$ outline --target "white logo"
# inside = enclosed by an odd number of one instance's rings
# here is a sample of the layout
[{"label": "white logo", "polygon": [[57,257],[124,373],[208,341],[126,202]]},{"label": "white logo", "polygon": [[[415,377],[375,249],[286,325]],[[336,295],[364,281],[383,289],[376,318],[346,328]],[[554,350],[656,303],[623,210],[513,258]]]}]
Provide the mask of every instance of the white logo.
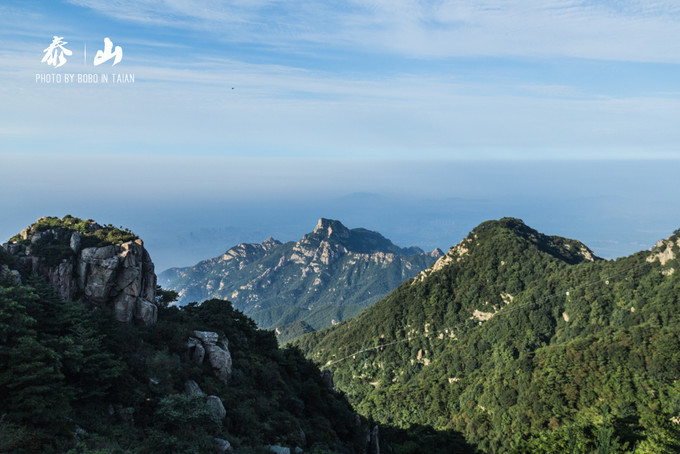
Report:
[{"label": "white logo", "polygon": [[98,50],[94,58],[94,66],[98,66],[103,63],[115,57],[114,61],[112,65],[113,66],[119,63],[122,59],[123,55],[123,51],[120,46],[116,46],[114,51],[112,53],[113,45],[111,40],[107,37],[104,38],[105,46],[104,51]]},{"label": "white logo", "polygon": [[53,66],[58,67],[63,66],[67,61],[64,55],[68,56],[72,56],[72,51],[64,47],[68,42],[63,42],[63,37],[53,36],[53,40],[49,47],[43,50],[45,54],[41,61]]},{"label": "white logo", "polygon": [[[42,84],[133,84],[135,80],[135,73],[104,72],[88,73],[64,73],[56,71],[49,73],[35,73],[35,82]],[[68,44],[63,37],[53,36],[53,40],[49,47],[43,50],[44,55],[41,62],[58,68],[67,64],[67,58],[73,55],[72,51],[64,46]],[[123,60],[123,50],[121,46],[115,46],[110,37],[104,37],[104,50],[97,50],[92,63],[96,67],[113,59],[111,66],[115,66]],[[83,42],[83,51],[82,56],[84,66],[88,65],[87,45]]]}]

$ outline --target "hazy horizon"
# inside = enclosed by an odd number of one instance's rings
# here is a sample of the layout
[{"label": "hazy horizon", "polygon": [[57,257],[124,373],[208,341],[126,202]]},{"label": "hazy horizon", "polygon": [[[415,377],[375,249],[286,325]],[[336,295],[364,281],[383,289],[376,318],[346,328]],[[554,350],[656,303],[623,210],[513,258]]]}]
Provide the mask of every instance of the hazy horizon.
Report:
[{"label": "hazy horizon", "polygon": [[[680,227],[680,200],[677,196],[675,176],[680,168],[680,161],[642,160],[539,161],[511,162],[485,161],[449,162],[346,161],[333,163],[304,161],[295,172],[277,170],[275,162],[263,169],[264,160],[240,161],[238,168],[230,165],[235,161],[208,159],[210,166],[193,159],[193,165],[178,158],[139,157],[137,175],[119,187],[115,165],[125,167],[128,163],[112,158],[110,173],[88,172],[89,161],[72,164],[79,177],[71,181],[51,171],[48,158],[43,169],[35,168],[32,158],[12,160],[13,173],[3,178],[8,187],[19,187],[30,172],[37,182],[22,189],[22,197],[11,197],[0,200],[0,211],[4,213],[0,234],[3,242],[41,216],[70,214],[130,228],[143,238],[159,271],[176,266],[187,266],[218,255],[240,242],[260,242],[270,236],[282,241],[296,240],[313,229],[319,217],[338,219],[350,228],[362,227],[378,231],[398,245],[447,250],[483,221],[508,216],[521,218],[530,226],[546,234],[579,239],[604,258],[615,258],[648,248]],[[280,181],[280,190],[268,194],[270,182],[252,178],[256,174]],[[154,176],[143,178],[146,168],[154,166]],[[228,174],[229,178],[219,179],[209,175]],[[355,167],[350,173],[342,168]]]}]

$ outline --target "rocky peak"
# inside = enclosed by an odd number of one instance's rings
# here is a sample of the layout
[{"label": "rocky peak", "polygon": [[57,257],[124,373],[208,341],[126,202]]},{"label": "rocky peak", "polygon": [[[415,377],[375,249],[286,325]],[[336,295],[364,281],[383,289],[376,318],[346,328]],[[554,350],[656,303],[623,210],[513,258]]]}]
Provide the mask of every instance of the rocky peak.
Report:
[{"label": "rocky peak", "polygon": [[350,237],[350,230],[345,227],[340,221],[320,218],[313,232],[314,234],[321,235],[327,238],[334,238],[346,239]]},{"label": "rocky peak", "polygon": [[402,256],[422,254],[422,250],[418,247],[402,248],[395,245],[389,240],[377,232],[362,228],[347,229],[340,221],[320,218],[313,232],[304,236],[296,245],[297,250],[307,250],[309,255],[311,250],[331,250],[340,254],[349,253],[369,254],[380,253],[386,253]]},{"label": "rocky peak", "polygon": [[[321,218],[315,228],[296,242],[291,241],[282,244],[270,238],[259,244],[242,244],[215,258],[203,261],[192,267],[170,269],[160,274],[162,286],[179,292],[179,305],[212,298],[229,299],[239,309],[252,316],[261,327],[269,328],[304,320],[314,321],[314,328],[321,328],[354,315],[355,308],[366,306],[376,301],[387,292],[429,265],[438,257],[437,252],[432,255],[416,247],[400,248],[377,232],[361,228],[348,229],[340,221]],[[289,331],[296,333],[306,331],[302,328]]]},{"label": "rocky peak", "polygon": [[283,244],[281,242],[277,240],[270,236],[266,240],[261,243],[261,245],[263,249],[268,250],[277,245]]},{"label": "rocky peak", "polygon": [[2,246],[12,256],[22,277],[37,274],[45,277],[56,293],[66,300],[81,301],[87,304],[112,307],[119,322],[129,322],[135,320],[146,325],[155,324],[157,316],[157,308],[155,304],[156,278],[153,263],[141,240],[128,230],[123,230],[110,226],[103,227],[93,221],[67,216],[61,219],[54,217],[41,218]]}]

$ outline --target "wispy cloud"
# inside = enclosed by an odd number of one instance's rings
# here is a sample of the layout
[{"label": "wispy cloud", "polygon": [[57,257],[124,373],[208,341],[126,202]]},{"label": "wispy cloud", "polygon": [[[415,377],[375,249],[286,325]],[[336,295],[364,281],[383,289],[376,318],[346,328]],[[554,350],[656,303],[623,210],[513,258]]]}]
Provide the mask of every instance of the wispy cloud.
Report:
[{"label": "wispy cloud", "polygon": [[441,2],[418,0],[357,0],[340,3],[331,2],[263,0],[248,2],[225,2],[214,0],[179,1],[175,0],[69,0],[73,3],[122,20],[186,28],[199,28],[213,31],[215,37],[232,42],[252,42],[285,45],[291,43],[325,47],[330,46],[370,52],[385,52],[416,58],[441,58],[455,56],[488,56],[569,57],[631,61],[680,62],[680,51],[674,43],[680,42],[680,9],[674,1],[627,0],[614,2],[575,0],[484,0],[472,2]]},{"label": "wispy cloud", "polygon": [[[130,86],[46,86],[34,83],[34,73],[47,69],[39,62],[53,23],[42,16],[36,17],[37,36],[10,39],[0,48],[3,108],[0,109],[1,134],[15,150],[91,150],[92,153],[190,153],[234,156],[367,156],[376,158],[410,156],[417,150],[419,157],[436,158],[551,156],[588,158],[644,155],[649,157],[680,157],[680,136],[674,123],[680,111],[680,99],[659,92],[674,91],[675,82],[663,85],[630,77],[621,90],[607,89],[611,76],[630,68],[622,63],[591,64],[580,61],[574,75],[560,76],[561,67],[569,68],[573,60],[562,59],[547,70],[534,62],[554,59],[582,39],[581,55],[618,37],[605,37],[615,23],[622,27],[630,20],[650,28],[655,21],[675,23],[678,9],[664,2],[644,5],[633,1],[614,7],[581,1],[486,2],[355,1],[341,4],[268,1],[257,2],[70,0],[125,22],[157,23],[166,32],[167,23],[181,29],[208,29],[193,42],[120,26],[127,54],[117,70],[136,74],[136,83]],[[299,60],[274,52],[250,56],[230,50],[239,46],[228,41],[237,29],[248,31],[240,37],[298,49],[296,42],[306,41],[309,54]],[[354,58],[367,58],[364,52],[350,50],[362,46],[382,57],[387,48],[392,54],[388,71],[380,68],[380,62],[351,65]],[[0,18],[0,25],[25,20],[20,9]],[[322,57],[313,53],[328,50],[328,59],[341,62],[330,69],[317,63]],[[497,59],[447,59],[451,55],[493,54]],[[67,71],[92,72],[81,60],[70,62]],[[592,66],[619,66],[599,71],[602,82],[593,86]],[[79,33],[74,42],[100,36],[91,29],[73,31]],[[424,53],[431,62],[400,57]],[[596,27],[594,21],[602,20],[604,30],[575,32]],[[223,40],[214,47],[201,46],[216,37]],[[539,59],[530,55],[551,54],[550,59]],[[603,33],[603,40],[592,38],[592,33]],[[562,36],[574,32],[563,44]]]}]

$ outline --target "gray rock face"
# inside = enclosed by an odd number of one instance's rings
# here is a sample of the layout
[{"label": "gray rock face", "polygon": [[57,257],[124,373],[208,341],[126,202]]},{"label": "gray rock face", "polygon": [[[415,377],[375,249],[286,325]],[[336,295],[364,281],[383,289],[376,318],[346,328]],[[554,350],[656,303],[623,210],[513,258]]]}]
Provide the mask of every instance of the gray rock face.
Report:
[{"label": "gray rock face", "polygon": [[215,345],[209,344],[205,346],[210,364],[213,368],[215,374],[218,379],[225,383],[231,378],[232,370],[232,359],[229,351]]},{"label": "gray rock face", "polygon": [[148,325],[155,323],[157,316],[154,302],[156,281],[153,264],[140,239],[117,246],[113,245],[97,248],[86,248],[81,251],[80,256],[78,273],[81,287],[86,298],[97,303],[103,304],[108,302],[113,305],[118,321],[131,322],[134,316],[139,320]]},{"label": "gray rock face", "polygon": [[51,287],[63,298],[66,300],[72,300],[78,290],[77,283],[72,277],[74,273],[73,262],[63,262],[54,267],[46,270],[47,277]]},{"label": "gray rock face", "polygon": [[79,232],[75,232],[71,234],[70,243],[70,247],[72,251],[74,254],[78,254],[80,251],[82,236]]},{"label": "gray rock face", "polygon": [[206,397],[206,404],[210,410],[219,420],[223,420],[226,416],[226,410],[221,400],[218,396],[211,395]]},{"label": "gray rock face", "polygon": [[135,312],[135,317],[138,321],[146,326],[150,326],[155,324],[157,320],[158,311],[157,306],[153,303],[138,298],[136,303]]},{"label": "gray rock face", "polygon": [[[34,273],[45,276],[56,293],[66,300],[80,300],[97,305],[113,307],[118,321],[129,323],[134,320],[147,326],[155,324],[157,319],[157,308],[155,304],[156,278],[153,262],[140,239],[116,245],[82,248],[82,234],[63,228],[54,228],[39,232],[31,232],[30,228],[22,231],[22,238],[29,241],[29,245],[19,243],[9,244],[7,250],[16,257],[23,274],[29,275]],[[65,245],[69,248],[72,255],[55,264],[49,264],[42,258],[31,255],[31,249],[52,241]],[[96,224],[91,224],[90,229],[102,228]]]}]

